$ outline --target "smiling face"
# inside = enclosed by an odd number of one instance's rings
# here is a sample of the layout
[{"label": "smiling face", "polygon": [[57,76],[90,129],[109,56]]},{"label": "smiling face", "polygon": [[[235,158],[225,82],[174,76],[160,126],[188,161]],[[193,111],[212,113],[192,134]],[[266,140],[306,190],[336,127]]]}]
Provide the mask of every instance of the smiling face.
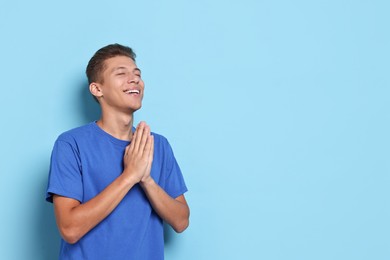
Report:
[{"label": "smiling face", "polygon": [[98,100],[103,110],[109,110],[120,111],[128,113],[132,113],[141,108],[144,91],[144,83],[141,77],[141,72],[132,59],[126,56],[115,56],[104,61],[104,69],[101,75],[100,83],[96,82],[92,82],[90,85],[90,91]]}]

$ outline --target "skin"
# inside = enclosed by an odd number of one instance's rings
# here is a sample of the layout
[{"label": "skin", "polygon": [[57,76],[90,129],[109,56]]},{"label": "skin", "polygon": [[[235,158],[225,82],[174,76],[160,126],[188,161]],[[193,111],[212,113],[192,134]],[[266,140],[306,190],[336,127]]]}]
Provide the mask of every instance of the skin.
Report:
[{"label": "skin", "polygon": [[[174,198],[170,197],[153,179],[150,175],[154,149],[154,140],[150,132],[150,127],[144,122],[139,123],[134,134],[132,133],[133,113],[141,108],[144,91],[144,83],[141,77],[141,73],[132,59],[125,56],[117,56],[106,60],[101,82],[94,82],[90,84],[90,91],[98,100],[102,110],[102,115],[97,124],[106,132],[119,139],[131,141],[130,145],[126,147],[125,153],[123,157],[124,167],[123,173],[94,198],[84,203],[73,199],[57,195],[53,196],[54,207],[57,225],[64,240],[71,244],[75,243],[109,215],[121,201],[135,184],[139,183],[146,195],[155,212],[178,233],[182,232],[189,226],[189,208],[185,199],[184,195]],[[123,91],[133,89],[139,90],[139,94],[128,94]]]}]

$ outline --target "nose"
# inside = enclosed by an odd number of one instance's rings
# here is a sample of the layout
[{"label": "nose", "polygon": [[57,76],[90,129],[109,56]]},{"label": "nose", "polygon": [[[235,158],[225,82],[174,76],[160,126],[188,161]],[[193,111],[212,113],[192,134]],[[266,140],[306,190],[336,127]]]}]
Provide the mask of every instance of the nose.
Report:
[{"label": "nose", "polygon": [[127,82],[130,84],[133,83],[138,84],[140,80],[140,79],[141,78],[136,75],[132,75],[130,76],[129,77],[129,78]]}]

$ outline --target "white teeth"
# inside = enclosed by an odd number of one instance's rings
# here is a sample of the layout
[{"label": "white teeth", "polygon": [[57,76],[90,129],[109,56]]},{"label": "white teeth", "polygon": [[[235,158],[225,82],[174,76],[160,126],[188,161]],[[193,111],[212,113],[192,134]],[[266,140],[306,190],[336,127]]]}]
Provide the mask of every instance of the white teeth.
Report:
[{"label": "white teeth", "polygon": [[128,90],[126,91],[125,92],[125,93],[130,94],[138,94],[141,92],[138,90]]}]

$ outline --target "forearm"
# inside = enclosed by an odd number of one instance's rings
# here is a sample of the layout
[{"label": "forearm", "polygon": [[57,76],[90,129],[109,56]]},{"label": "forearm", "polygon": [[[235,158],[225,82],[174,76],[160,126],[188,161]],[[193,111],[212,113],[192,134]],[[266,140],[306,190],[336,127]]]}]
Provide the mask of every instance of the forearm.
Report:
[{"label": "forearm", "polygon": [[56,217],[58,226],[63,237],[67,242],[72,243],[76,242],[98,224],[111,213],[136,182],[124,177],[124,175],[121,175],[109,185],[100,193],[95,197],[84,203],[70,204],[64,201],[64,197],[55,196],[54,201]]},{"label": "forearm", "polygon": [[189,208],[185,200],[184,196],[180,196],[179,198],[175,199],[171,197],[151,178],[146,181],[140,182],[141,186],[144,190],[153,208],[160,217],[166,222],[171,225],[174,230],[179,233],[183,231],[188,227],[189,223]]}]

